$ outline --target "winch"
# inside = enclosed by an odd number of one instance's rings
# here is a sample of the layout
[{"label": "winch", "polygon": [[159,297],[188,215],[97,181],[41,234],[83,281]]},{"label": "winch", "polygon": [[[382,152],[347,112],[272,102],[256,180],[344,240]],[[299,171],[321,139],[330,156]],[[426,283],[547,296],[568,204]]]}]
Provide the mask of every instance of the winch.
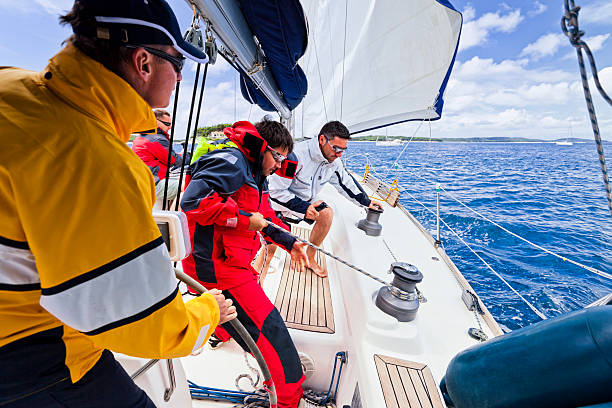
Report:
[{"label": "winch", "polygon": [[379,291],[376,298],[376,304],[379,309],[388,314],[394,317],[401,322],[411,321],[415,319],[419,306],[419,301],[416,289],[416,284],[422,282],[423,276],[416,266],[405,262],[395,262],[391,264],[390,270],[394,275],[391,285],[382,287]]},{"label": "winch", "polygon": [[382,227],[378,220],[383,211],[376,209],[372,208],[368,208],[367,211],[366,218],[359,221],[357,225],[358,228],[366,232],[367,235],[372,236],[377,236],[381,235]]}]

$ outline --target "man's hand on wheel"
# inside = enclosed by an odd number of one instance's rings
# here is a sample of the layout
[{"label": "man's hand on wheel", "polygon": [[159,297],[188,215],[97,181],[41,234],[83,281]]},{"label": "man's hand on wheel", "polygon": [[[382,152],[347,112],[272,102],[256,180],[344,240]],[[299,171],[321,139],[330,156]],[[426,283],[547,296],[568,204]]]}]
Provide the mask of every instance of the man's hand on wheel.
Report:
[{"label": "man's hand on wheel", "polygon": [[233,305],[233,301],[230,299],[226,299],[222,293],[220,289],[212,289],[208,291],[214,298],[217,302],[219,306],[220,314],[220,319],[219,324],[227,322],[237,317],[236,307]]}]

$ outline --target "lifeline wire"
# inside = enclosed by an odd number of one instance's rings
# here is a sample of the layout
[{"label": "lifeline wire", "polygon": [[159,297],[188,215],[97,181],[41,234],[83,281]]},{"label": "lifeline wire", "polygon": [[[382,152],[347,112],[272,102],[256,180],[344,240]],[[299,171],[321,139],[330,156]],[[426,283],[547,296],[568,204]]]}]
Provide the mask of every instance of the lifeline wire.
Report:
[{"label": "lifeline wire", "polygon": [[[459,234],[452,229],[442,218],[440,218],[441,222],[476,256],[505,284],[509,287],[511,291],[515,293],[531,310],[544,320],[548,318],[527,300],[517,291],[497,272],[479,255],[472,249],[470,245],[461,238]],[[426,210],[435,216],[437,215],[411,194],[407,193],[411,198],[426,209]]]},{"label": "lifeline wire", "polygon": [[[458,203],[471,211],[486,221],[487,221],[509,234],[519,239],[540,250],[572,264],[580,267],[590,272],[598,275],[604,278],[612,280],[612,275],[600,270],[570,259],[556,253],[530,241],[509,230],[470,207],[448,191],[443,186],[439,186],[441,190]],[[417,177],[429,183],[434,184],[435,183],[420,175],[409,170],[408,171]],[[414,197],[404,188],[399,189],[412,197]],[[376,173],[371,167],[371,172]]]},{"label": "lifeline wire", "polygon": [[[601,85],[598,77],[594,59],[592,53],[587,45],[581,38],[585,33],[579,29],[578,22],[578,15],[580,7],[576,7],[573,0],[565,0],[565,14],[561,20],[561,27],[565,35],[569,38],[571,45],[576,48],[583,88],[593,132],[595,140],[607,195],[608,207],[612,215],[612,194],[606,166],[604,153],[597,120],[586,73],[582,51],[584,49],[589,59],[591,69],[596,86],[600,93],[607,102],[612,106],[612,99],[606,94]],[[571,27],[567,28],[566,23]]]}]

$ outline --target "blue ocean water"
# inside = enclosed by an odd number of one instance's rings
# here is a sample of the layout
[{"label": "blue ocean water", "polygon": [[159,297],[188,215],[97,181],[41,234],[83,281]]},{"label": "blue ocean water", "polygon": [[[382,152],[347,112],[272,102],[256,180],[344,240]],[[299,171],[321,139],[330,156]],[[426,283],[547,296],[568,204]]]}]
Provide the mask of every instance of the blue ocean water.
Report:
[{"label": "blue ocean water", "polygon": [[[429,230],[436,231],[435,217],[416,200],[435,213],[435,182],[468,206],[520,236],[562,256],[608,273],[612,273],[612,217],[608,211],[602,175],[594,143],[577,143],[572,146],[559,146],[552,143],[409,143],[399,160],[397,170],[392,167],[404,146],[390,147],[376,146],[375,142],[350,142],[345,161],[347,168],[363,175],[367,156],[377,176],[389,182],[397,177],[403,190],[400,202]],[[486,221],[442,192],[440,198],[441,218],[526,299],[547,316],[551,317],[583,307],[612,291],[612,281],[535,248]],[[473,287],[499,323],[512,330],[542,320],[443,225],[440,232],[445,250]]]}]

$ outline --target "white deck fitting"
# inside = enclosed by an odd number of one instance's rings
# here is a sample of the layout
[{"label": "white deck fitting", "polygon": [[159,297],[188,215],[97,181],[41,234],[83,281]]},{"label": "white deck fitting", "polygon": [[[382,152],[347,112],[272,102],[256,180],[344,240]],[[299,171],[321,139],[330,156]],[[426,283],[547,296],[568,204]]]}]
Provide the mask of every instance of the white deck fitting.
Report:
[{"label": "white deck fitting", "polygon": [[[385,406],[384,398],[374,358],[376,354],[428,365],[436,385],[443,376],[448,363],[459,351],[479,343],[467,334],[469,327],[479,327],[472,312],[468,311],[461,298],[462,289],[455,274],[418,224],[397,208],[393,208],[384,203],[385,211],[379,218],[383,228],[381,237],[370,237],[356,227],[357,222],[365,217],[365,210],[354,205],[340,195],[330,186],[326,186],[318,198],[326,201],[334,210],[334,220],[331,231],[324,243],[324,249],[389,282],[393,277],[387,272],[394,259],[385,245],[384,239],[399,261],[409,262],[417,266],[424,276],[424,281],[417,286],[428,300],[420,305],[415,321],[402,323],[379,310],[375,305],[374,300],[381,284],[327,257],[327,263],[334,316],[334,334],[288,329],[298,350],[306,354],[314,361],[315,371],[304,385],[319,391],[328,391],[335,354],[339,351],[347,351],[347,363],[343,369],[337,397],[337,406],[351,405],[357,383],[363,408],[375,408]],[[188,379],[200,385],[235,390],[235,380],[238,375],[251,372],[245,362],[244,354],[236,342],[232,341],[217,350],[205,346],[201,354],[181,359]],[[283,250],[277,250],[264,285],[265,292],[273,302],[276,298],[286,254]],[[218,406],[226,405],[208,401],[193,401],[193,407]],[[493,337],[493,331],[480,318],[483,328],[489,337]],[[257,367],[255,360],[249,355],[250,365]],[[244,379],[240,383],[249,390],[248,381]]]}]

